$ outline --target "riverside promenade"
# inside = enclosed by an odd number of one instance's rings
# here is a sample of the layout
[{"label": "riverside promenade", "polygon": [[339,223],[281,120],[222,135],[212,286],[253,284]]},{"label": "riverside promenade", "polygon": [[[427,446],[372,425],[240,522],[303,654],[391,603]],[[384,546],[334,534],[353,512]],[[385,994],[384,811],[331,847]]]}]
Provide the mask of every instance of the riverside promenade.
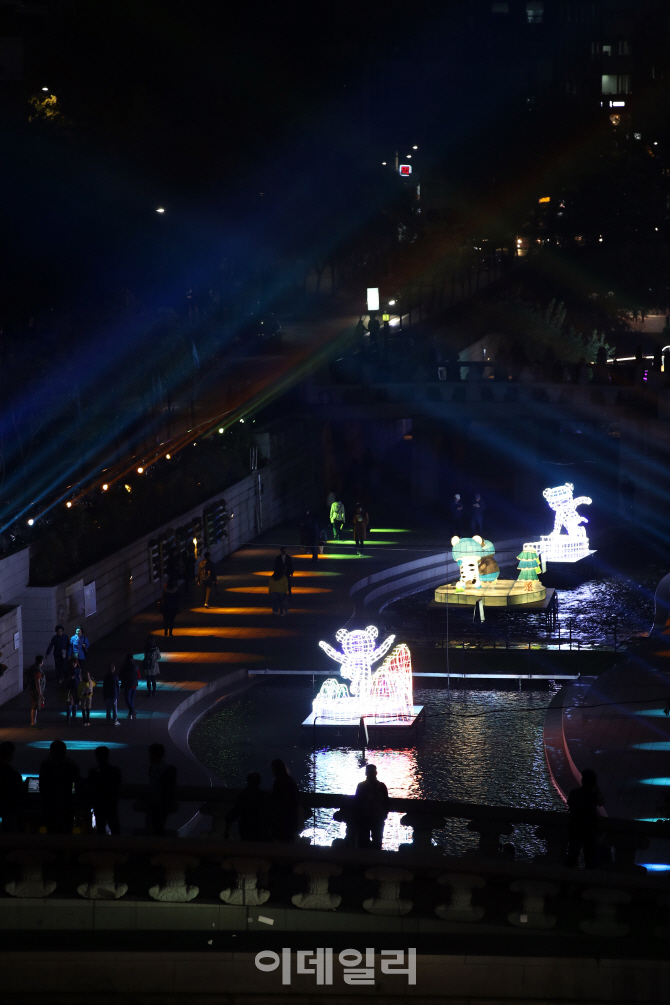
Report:
[{"label": "riverside promenade", "polygon": [[[167,748],[166,760],[177,766],[179,786],[226,783],[226,779],[217,779],[193,756],[186,741],[191,724],[216,703],[255,683],[247,670],[333,669],[317,642],[330,637],[353,617],[354,604],[348,592],[356,581],[393,565],[413,561],[448,548],[448,540],[426,540],[406,529],[392,532],[374,531],[360,558],[352,543],[330,544],[315,567],[308,552],[297,544],[297,529],[279,526],[217,563],[217,587],[206,610],[202,605],[202,591],[195,585],[182,597],[173,637],[166,638],[157,604],[148,608],[103,638],[92,641],[88,666],[97,682],[89,728],[78,715],[75,725],[67,725],[50,658],[46,663],[47,683],[46,706],[39,716],[40,729],[30,729],[30,695],[26,691],[0,708],[0,739],[15,743],[14,766],[25,774],[37,774],[53,739],[63,739],[83,776],[95,764],[93,749],[102,743],[110,747],[110,760],[121,768],[125,783],[147,783],[148,746],[157,741]],[[148,634],[155,638],[163,655],[156,696],[147,693],[145,680],[140,681],[135,704],[137,718],[129,721],[122,695],[119,701],[119,727],[106,721],[100,684],[109,662],[120,668],[128,652],[140,662]],[[268,594],[268,578],[281,545],[293,556],[295,571],[290,612],[286,617],[273,617]],[[186,835],[198,821],[186,806],[170,818],[169,827]],[[125,805],[121,830],[130,832],[143,828],[144,815]]]}]

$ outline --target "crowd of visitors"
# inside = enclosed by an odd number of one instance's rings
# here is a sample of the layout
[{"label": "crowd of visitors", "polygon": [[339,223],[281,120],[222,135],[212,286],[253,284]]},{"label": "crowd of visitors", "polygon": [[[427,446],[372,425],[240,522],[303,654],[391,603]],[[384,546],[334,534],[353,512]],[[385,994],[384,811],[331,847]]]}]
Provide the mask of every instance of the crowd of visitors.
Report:
[{"label": "crowd of visitors", "polygon": [[[28,799],[28,781],[11,764],[16,749],[9,740],[0,744],[0,815],[3,833],[15,833],[27,825],[37,826],[40,832],[56,834],[80,833],[94,828],[98,834],[120,834],[118,803],[121,793],[122,775],[120,768],[109,763],[110,749],[102,744],[93,751],[96,763],[84,778],[76,763],[69,757],[66,743],[55,739],[50,745],[49,753],[39,769],[39,798],[32,806]],[[164,834],[168,814],[173,811],[177,776],[176,768],[165,763],[165,748],[156,742],[148,748],[148,796],[145,806],[149,833],[159,836]]]}]

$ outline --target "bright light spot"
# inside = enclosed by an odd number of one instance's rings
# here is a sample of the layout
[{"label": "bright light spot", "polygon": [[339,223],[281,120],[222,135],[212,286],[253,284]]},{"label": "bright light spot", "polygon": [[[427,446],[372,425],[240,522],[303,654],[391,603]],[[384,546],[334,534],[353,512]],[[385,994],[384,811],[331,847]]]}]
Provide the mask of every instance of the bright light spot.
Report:
[{"label": "bright light spot", "polygon": [[661,786],[665,787],[670,786],[670,778],[666,777],[651,777],[653,778],[641,779],[640,784],[644,785]]},{"label": "bright light spot", "polygon": [[647,871],[656,872],[664,872],[670,870],[670,864],[660,863],[643,863],[644,867]]},{"label": "bright light spot", "polygon": [[34,522],[35,521],[31,518],[27,521],[29,526],[33,526]]},{"label": "bright light spot", "polygon": [[411,148],[414,150],[418,150],[418,146],[416,145],[415,145]]},{"label": "bright light spot", "polygon": [[145,469],[141,466],[140,465],[137,469],[137,473],[140,474],[142,474],[144,470]]},{"label": "bright light spot", "polygon": [[549,203],[550,201],[550,197],[540,197],[538,201],[542,204],[543,203]]},{"label": "bright light spot", "polygon": [[599,242],[601,243],[603,242],[603,238],[601,237],[599,237]]},{"label": "bright light spot", "polygon": [[242,418],[240,419],[240,423],[244,423],[246,419]]},{"label": "bright light spot", "polygon": [[47,92],[48,92],[49,88],[47,87],[42,87],[42,91]]},{"label": "bright light spot", "polygon": [[160,207],[156,209],[156,211],[157,213],[162,214],[165,212],[165,209],[161,207]]},{"label": "bright light spot", "polygon": [[130,493],[132,492],[131,486],[127,484],[124,485],[124,486],[127,492]]},{"label": "bright light spot", "polygon": [[411,159],[412,155],[406,155],[407,160],[408,159]]},{"label": "bright light spot", "polygon": [[72,504],[69,500],[66,504],[67,509],[72,507]]},{"label": "bright light spot", "polygon": [[166,458],[169,459],[171,459],[171,455],[168,453],[167,455],[166,453]]},{"label": "bright light spot", "polygon": [[107,491],[109,486],[108,485],[107,483],[106,483],[102,485],[102,489],[103,491]]},{"label": "bright light spot", "polygon": [[389,306],[393,306],[397,303],[396,302],[395,300],[389,300]]},{"label": "bright light spot", "polygon": [[382,162],[382,166],[386,166],[387,164],[387,162]]},{"label": "bright light spot", "polygon": [[194,537],[192,540],[193,545],[196,545],[197,547],[197,538]]},{"label": "bright light spot", "polygon": [[224,429],[223,428],[219,428],[218,430],[219,434],[223,434],[224,433]]}]

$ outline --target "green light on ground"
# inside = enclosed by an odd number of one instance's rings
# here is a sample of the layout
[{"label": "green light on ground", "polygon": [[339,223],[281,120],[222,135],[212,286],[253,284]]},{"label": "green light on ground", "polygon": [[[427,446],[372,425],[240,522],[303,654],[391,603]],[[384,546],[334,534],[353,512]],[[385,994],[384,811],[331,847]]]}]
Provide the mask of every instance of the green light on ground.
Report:
[{"label": "green light on ground", "polygon": [[342,560],[368,558],[372,556],[360,555],[353,553],[327,553],[324,557],[329,559]]},{"label": "green light on ground", "polygon": [[412,531],[410,529],[400,528],[374,528],[369,531],[369,533],[389,533],[394,534],[405,533],[409,533]]},{"label": "green light on ground", "polygon": [[[396,541],[389,540],[381,541],[371,541],[367,537],[363,545],[368,546],[393,545],[399,543]],[[356,542],[352,539],[353,540],[341,540],[338,542],[333,541],[334,544],[347,545],[355,546]]]}]

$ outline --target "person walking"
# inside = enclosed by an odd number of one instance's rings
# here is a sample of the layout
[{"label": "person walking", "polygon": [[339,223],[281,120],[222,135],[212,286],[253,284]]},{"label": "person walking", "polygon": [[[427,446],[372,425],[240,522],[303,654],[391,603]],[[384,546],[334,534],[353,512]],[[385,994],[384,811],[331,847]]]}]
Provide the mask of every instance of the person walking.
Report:
[{"label": "person walking", "polygon": [[331,506],[329,517],[332,528],[333,537],[335,541],[339,541],[341,536],[345,520],[345,511],[343,503],[335,498]]},{"label": "person walking", "polygon": [[134,707],[136,692],[140,675],[138,665],[134,660],[132,654],[127,654],[120,675],[120,685],[124,694],[124,698],[128,711],[127,719],[132,719],[136,718],[136,713]]},{"label": "person walking", "polygon": [[76,715],[78,704],[78,696],[77,692],[81,677],[82,672],[79,662],[76,657],[70,657],[68,661],[60,694],[61,699],[66,703],[67,724],[76,722]]},{"label": "person walking", "polygon": [[77,695],[82,711],[82,715],[84,722],[84,726],[90,726],[90,715],[92,704],[92,698],[96,684],[87,668],[82,671],[82,677],[77,689]]},{"label": "person walking", "polygon": [[236,821],[240,838],[244,841],[270,841],[270,801],[269,794],[260,790],[262,779],[259,772],[248,773],[246,787],[237,797],[231,809],[225,817],[227,839],[229,825]]},{"label": "person walking", "polygon": [[44,708],[45,702],[46,677],[42,668],[43,660],[43,656],[36,656],[34,664],[28,669],[27,674],[28,681],[31,697],[31,728],[41,729],[37,722],[38,715],[38,711]]},{"label": "person walking", "polygon": [[295,781],[289,774],[285,763],[280,759],[276,759],[271,762],[271,768],[274,779],[272,794],[271,817],[271,836],[273,840],[293,843],[300,828],[300,795],[298,787]]},{"label": "person walking", "polygon": [[160,602],[160,607],[164,624],[164,636],[172,636],[176,617],[179,611],[179,592],[178,581],[176,577],[169,576],[163,588],[163,592]]},{"label": "person walking", "polygon": [[196,577],[196,558],[194,549],[192,544],[188,544],[184,549],[182,553],[182,558],[184,573],[184,589],[186,594],[190,594],[194,582]]},{"label": "person walking", "polygon": [[352,518],[354,537],[358,556],[361,554],[366,534],[369,518],[362,505],[357,503]]},{"label": "person walking", "polygon": [[388,805],[389,799],[387,786],[377,779],[377,769],[375,765],[367,764],[365,770],[366,779],[358,784],[354,798],[354,818],[356,830],[357,847],[369,847],[374,849],[381,850],[385,821],[388,815]]},{"label": "person walking", "polygon": [[118,701],[120,694],[120,684],[116,668],[114,664],[109,664],[107,671],[102,683],[103,692],[103,698],[105,702],[106,712],[106,721],[113,721],[114,725],[120,725],[118,717]]},{"label": "person walking", "polygon": [[288,582],[288,594],[290,597],[292,590],[292,580],[294,573],[294,569],[291,555],[288,554],[285,547],[281,547],[280,553],[275,560],[274,571],[275,575],[285,575]]},{"label": "person walking", "polygon": [[288,595],[288,578],[283,574],[279,574],[276,568],[269,580],[269,591],[272,608],[273,616],[284,616]]},{"label": "person walking", "polygon": [[53,636],[46,651],[47,658],[53,651],[55,673],[58,683],[61,683],[65,675],[67,668],[67,661],[69,653],[70,642],[62,625],[57,625]]},{"label": "person walking", "polygon": [[14,833],[18,831],[19,823],[19,812],[23,801],[26,795],[27,781],[23,782],[21,774],[14,769],[11,763],[15,750],[14,744],[9,741],[5,741],[0,744],[0,821],[2,833]]},{"label": "person walking", "polygon": [[106,834],[107,824],[112,835],[119,835],[120,827],[118,811],[118,802],[122,778],[121,770],[117,767],[109,764],[109,748],[105,746],[98,746],[94,752],[98,764],[89,770],[88,779],[88,792],[96,823],[96,833],[102,835]]},{"label": "person walking", "polygon": [[213,565],[209,551],[205,551],[203,559],[198,566],[198,584],[204,589],[204,607],[208,608],[212,588],[216,585],[216,577]]},{"label": "person walking", "polygon": [[568,830],[568,843],[566,865],[573,867],[577,865],[580,852],[583,848],[585,868],[589,869],[597,866],[597,842],[599,807],[603,807],[603,798],[598,788],[596,772],[586,768],[582,773],[580,788],[572,789],[568,796],[569,825]]},{"label": "person walking", "polygon": [[43,818],[48,833],[68,834],[72,832],[74,820],[75,794],[79,794],[80,784],[80,772],[74,762],[67,757],[67,749],[63,740],[55,740],[51,743],[49,757],[42,763],[39,773],[39,789]]},{"label": "person walking", "polygon": [[149,789],[148,812],[151,833],[156,836],[161,836],[165,834],[165,826],[168,815],[171,811],[175,795],[177,772],[176,768],[165,763],[165,749],[163,745],[155,743],[148,748],[149,758]]},{"label": "person walking", "polygon": [[319,523],[315,516],[310,510],[306,510],[303,521],[304,533],[304,543],[311,552],[311,559],[313,564],[318,564],[318,555],[320,540],[320,528]]},{"label": "person walking", "polygon": [[73,635],[70,640],[69,655],[75,657],[79,660],[80,664],[84,662],[88,655],[89,647],[89,643],[88,639],[84,634],[81,626],[77,626]]},{"label": "person walking", "polygon": [[146,687],[148,692],[155,694],[157,686],[157,677],[160,673],[160,669],[159,662],[161,658],[161,652],[157,645],[153,636],[149,634],[145,644],[143,665],[144,673],[146,680]]},{"label": "person walking", "polygon": [[486,509],[486,505],[485,500],[481,497],[480,493],[476,493],[472,504],[471,519],[471,534],[483,535],[483,525],[484,513]]},{"label": "person walking", "polygon": [[450,504],[450,514],[453,536],[463,537],[463,525],[464,509],[460,494],[456,492]]}]

